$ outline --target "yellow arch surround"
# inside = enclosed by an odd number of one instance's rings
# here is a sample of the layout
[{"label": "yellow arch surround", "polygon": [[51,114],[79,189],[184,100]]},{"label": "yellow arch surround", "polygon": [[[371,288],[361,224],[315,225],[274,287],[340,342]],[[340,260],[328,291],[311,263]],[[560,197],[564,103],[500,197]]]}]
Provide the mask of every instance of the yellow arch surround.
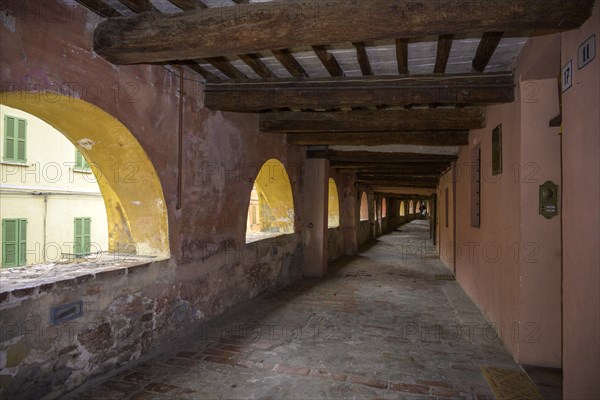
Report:
[{"label": "yellow arch surround", "polygon": [[38,93],[16,92],[2,92],[0,96],[0,103],[29,113],[41,119],[59,131],[77,147],[87,160],[96,178],[106,206],[109,230],[109,251],[132,251],[131,245],[135,245],[137,254],[167,257],[169,253],[167,209],[159,179],[151,162],[140,144],[130,131],[118,120],[95,105],[79,99],[56,94],[47,94],[43,96]]},{"label": "yellow arch surround", "polygon": [[276,159],[270,159],[263,164],[255,180],[255,186],[257,190],[259,199],[259,212],[262,232],[287,233],[293,233],[295,217],[293,195],[289,177],[284,165]]},{"label": "yellow arch surround", "polygon": [[401,201],[400,203],[399,212],[399,216],[406,216],[405,201]]},{"label": "yellow arch surround", "polygon": [[339,227],[340,223],[339,202],[338,191],[336,183],[334,179],[330,177],[329,181],[328,198],[328,228],[332,228]]}]

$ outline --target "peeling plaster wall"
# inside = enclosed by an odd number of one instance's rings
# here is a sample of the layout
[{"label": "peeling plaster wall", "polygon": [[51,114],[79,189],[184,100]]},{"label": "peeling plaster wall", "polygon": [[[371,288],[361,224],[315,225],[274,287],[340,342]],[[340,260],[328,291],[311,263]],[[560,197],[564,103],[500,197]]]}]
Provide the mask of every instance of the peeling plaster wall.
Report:
[{"label": "peeling plaster wall", "polygon": [[[113,272],[65,279],[58,283],[0,295],[2,333],[0,353],[0,383],[7,398],[54,398],[91,378],[104,375],[170,344],[181,334],[188,334],[201,323],[244,301],[282,287],[301,277],[303,258],[301,236],[299,232],[303,213],[301,201],[304,148],[286,145],[284,135],[258,133],[256,116],[208,111],[203,108],[202,84],[198,75],[187,72],[184,89],[183,172],[182,208],[177,210],[177,181],[178,77],[165,67],[153,65],[113,66],[91,52],[92,33],[98,18],[79,5],[58,0],[23,2],[19,0],[3,2],[3,18],[0,26],[2,91],[35,91],[40,94],[25,101],[51,102],[55,92],[91,103],[114,117],[129,129],[142,146],[156,170],[164,196],[168,214],[170,259],[131,269],[120,269]],[[295,233],[246,245],[244,234],[252,182],[264,162],[276,156],[285,165],[290,178],[295,206]],[[56,328],[47,322],[50,307],[81,299],[85,301],[85,316],[63,327],[71,330],[60,336],[53,336]],[[157,212],[149,205],[146,213]]]}]

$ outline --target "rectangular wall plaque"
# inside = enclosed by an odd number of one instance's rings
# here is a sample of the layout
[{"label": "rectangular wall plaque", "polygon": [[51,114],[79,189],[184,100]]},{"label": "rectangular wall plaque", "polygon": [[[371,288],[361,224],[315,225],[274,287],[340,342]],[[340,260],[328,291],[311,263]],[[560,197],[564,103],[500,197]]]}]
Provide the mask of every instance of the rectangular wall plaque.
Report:
[{"label": "rectangular wall plaque", "polygon": [[52,324],[58,324],[78,318],[83,315],[83,301],[76,301],[74,302],[65,304],[51,308],[50,319]]}]

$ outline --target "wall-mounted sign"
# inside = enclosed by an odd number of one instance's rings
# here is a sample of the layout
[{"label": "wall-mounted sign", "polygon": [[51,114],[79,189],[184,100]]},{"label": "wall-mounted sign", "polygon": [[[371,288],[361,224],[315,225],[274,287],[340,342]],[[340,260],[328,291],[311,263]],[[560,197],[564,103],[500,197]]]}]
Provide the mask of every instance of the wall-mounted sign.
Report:
[{"label": "wall-mounted sign", "polygon": [[562,72],[562,91],[563,93],[567,91],[568,89],[572,87],[573,71],[572,60],[571,60],[563,67]]},{"label": "wall-mounted sign", "polygon": [[547,219],[551,218],[558,215],[558,186],[551,181],[547,181],[539,187],[539,213]]},{"label": "wall-mounted sign", "polygon": [[590,62],[594,60],[596,52],[596,37],[597,36],[593,35],[585,41],[578,49],[578,69],[581,69],[588,65]]}]

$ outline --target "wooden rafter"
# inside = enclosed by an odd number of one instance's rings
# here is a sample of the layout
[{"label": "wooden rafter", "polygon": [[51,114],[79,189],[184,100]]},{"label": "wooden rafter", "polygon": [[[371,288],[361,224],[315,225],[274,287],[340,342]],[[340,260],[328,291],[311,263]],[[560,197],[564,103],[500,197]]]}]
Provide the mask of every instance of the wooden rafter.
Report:
[{"label": "wooden rafter", "polygon": [[122,15],[117,11],[105,3],[101,0],[76,0],[81,4],[97,14],[103,17],[107,18],[118,17]]},{"label": "wooden rafter", "polygon": [[248,79],[247,76],[240,71],[235,67],[224,57],[214,57],[210,58],[206,58],[205,61],[212,65],[217,69],[227,76],[232,79]]},{"label": "wooden rafter", "polygon": [[151,12],[158,12],[158,11],[151,2],[150,0],[119,0],[119,2],[126,6],[131,10],[136,13]]},{"label": "wooden rafter", "polygon": [[312,46],[313,50],[324,66],[332,77],[340,77],[345,75],[337,60],[334,55],[327,51],[326,46]]},{"label": "wooden rafter", "polygon": [[183,10],[205,9],[208,8],[202,1],[198,0],[168,0],[169,2]]},{"label": "wooden rafter", "polygon": [[[495,2],[492,13],[484,0],[375,0],[355,2],[308,2],[296,0],[244,4],[243,10],[253,17],[240,20],[237,12],[223,12],[227,7],[187,11],[173,14],[147,13],[131,18],[108,19],[99,24],[94,34],[94,50],[109,61],[121,64],[203,58],[227,55],[253,53],[278,49],[347,42],[362,42],[382,39],[422,37],[433,34],[456,34],[480,32],[528,31],[535,30],[562,31],[577,28],[591,16],[594,0],[506,0]],[[289,19],[289,7],[295,7],[304,18]]]},{"label": "wooden rafter", "polygon": [[282,49],[278,50],[272,50],[272,52],[275,57],[293,77],[298,78],[308,77],[308,75],[304,69],[288,49]]},{"label": "wooden rafter", "polygon": [[408,39],[396,39],[395,43],[396,45],[396,54],[398,69],[400,75],[405,75],[409,74],[408,61]]},{"label": "wooden rafter", "polygon": [[440,35],[438,39],[436,58],[434,69],[434,73],[439,74],[445,73],[448,62],[453,41],[453,34],[447,34],[445,35]]},{"label": "wooden rafter", "polygon": [[503,32],[488,32],[484,33],[480,42],[477,49],[472,65],[474,71],[483,72],[488,64],[499,43],[503,36]]},{"label": "wooden rafter", "polygon": [[365,42],[355,42],[353,44],[356,49],[358,62],[363,76],[369,76],[373,75],[373,73],[368,54],[366,50]]},{"label": "wooden rafter", "polygon": [[369,146],[398,144],[399,145],[442,146],[456,146],[468,144],[468,131],[406,131],[402,132],[347,132],[339,133],[323,132],[299,133],[287,134],[287,142],[296,145],[364,145]]},{"label": "wooden rafter", "polygon": [[242,54],[237,56],[250,67],[259,76],[264,79],[272,78],[276,76],[274,74],[270,69],[260,58],[257,54]]}]

